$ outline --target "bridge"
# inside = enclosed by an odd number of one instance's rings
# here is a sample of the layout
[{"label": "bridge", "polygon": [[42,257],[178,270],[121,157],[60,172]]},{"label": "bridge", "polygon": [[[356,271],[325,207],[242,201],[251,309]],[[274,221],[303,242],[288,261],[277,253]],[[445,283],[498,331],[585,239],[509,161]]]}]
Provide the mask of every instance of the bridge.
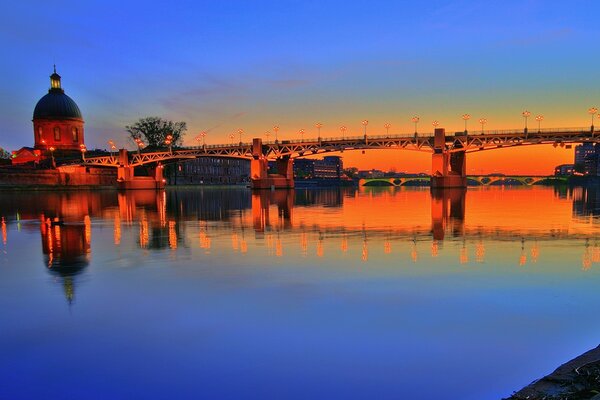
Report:
[{"label": "bridge", "polygon": [[[122,148],[117,155],[112,155],[87,158],[83,165],[118,168],[118,183],[121,188],[129,189],[140,188],[162,188],[165,184],[162,173],[163,164],[173,162],[201,157],[229,157],[251,159],[251,180],[253,188],[290,188],[294,186],[293,175],[293,159],[307,156],[333,152],[376,149],[407,150],[432,153],[432,174],[429,178],[432,187],[463,187],[467,186],[466,165],[466,154],[471,152],[532,145],[545,145],[562,146],[585,142],[598,143],[600,139],[591,128],[564,128],[542,129],[533,132],[526,129],[500,130],[475,133],[459,132],[447,135],[444,128],[437,128],[433,133],[421,134],[387,135],[309,139],[263,142],[261,138],[254,138],[251,143],[243,143],[224,145],[207,145],[195,147],[185,147],[160,151],[130,153]],[[134,168],[143,165],[153,166],[154,176],[146,177],[135,176]],[[268,174],[268,160],[276,160],[278,174]]]},{"label": "bridge", "polygon": [[[488,186],[498,184],[518,184],[528,186],[543,183],[565,183],[568,177],[560,176],[532,176],[510,175],[479,175],[481,176],[467,175],[467,185],[482,186]],[[418,186],[430,184],[430,176],[401,176],[399,177],[365,178],[359,180],[359,186],[410,186],[414,185]]]}]

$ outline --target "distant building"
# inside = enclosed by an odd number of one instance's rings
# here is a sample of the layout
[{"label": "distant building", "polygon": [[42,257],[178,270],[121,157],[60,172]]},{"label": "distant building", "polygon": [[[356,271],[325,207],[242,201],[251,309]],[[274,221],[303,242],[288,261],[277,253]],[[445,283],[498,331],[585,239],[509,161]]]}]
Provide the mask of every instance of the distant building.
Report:
[{"label": "distant building", "polygon": [[574,164],[562,164],[555,167],[554,175],[557,176],[568,176],[573,175],[574,169]]},{"label": "distant building", "polygon": [[294,177],[297,179],[339,179],[342,177],[343,167],[343,163],[341,157],[335,156],[328,156],[321,159],[298,159],[294,160]]},{"label": "distant building", "polygon": [[249,182],[250,168],[250,160],[234,158],[206,157],[201,157],[196,159],[165,166],[164,174],[168,184],[172,185],[219,184],[241,184]]},{"label": "distant building", "polygon": [[585,164],[585,160],[587,156],[597,153],[595,147],[593,143],[583,143],[575,146],[574,158],[574,165],[581,165]]}]

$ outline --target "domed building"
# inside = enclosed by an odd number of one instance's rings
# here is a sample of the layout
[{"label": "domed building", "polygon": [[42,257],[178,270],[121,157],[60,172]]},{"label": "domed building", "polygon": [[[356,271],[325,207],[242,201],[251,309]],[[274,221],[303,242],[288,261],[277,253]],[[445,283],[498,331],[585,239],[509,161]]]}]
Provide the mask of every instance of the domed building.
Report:
[{"label": "domed building", "polygon": [[56,67],[50,78],[51,86],[47,94],[38,101],[35,107],[33,115],[34,137],[34,148],[42,151],[46,151],[51,147],[58,150],[80,150],[80,146],[84,144],[84,121],[80,110],[74,100],[69,97],[61,86],[61,76],[56,73]]}]

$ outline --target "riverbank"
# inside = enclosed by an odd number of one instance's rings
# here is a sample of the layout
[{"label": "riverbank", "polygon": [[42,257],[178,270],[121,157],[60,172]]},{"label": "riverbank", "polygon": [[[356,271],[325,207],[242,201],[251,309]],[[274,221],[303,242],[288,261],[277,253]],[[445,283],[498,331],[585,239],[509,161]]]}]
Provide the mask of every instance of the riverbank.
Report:
[{"label": "riverbank", "polygon": [[562,365],[550,374],[534,382],[504,400],[557,400],[561,399],[578,400],[600,400],[600,346],[597,347]]}]

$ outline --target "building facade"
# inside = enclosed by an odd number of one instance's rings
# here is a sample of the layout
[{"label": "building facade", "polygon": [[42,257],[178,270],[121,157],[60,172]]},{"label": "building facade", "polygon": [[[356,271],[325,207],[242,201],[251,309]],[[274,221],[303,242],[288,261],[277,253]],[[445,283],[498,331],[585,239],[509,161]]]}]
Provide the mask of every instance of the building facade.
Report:
[{"label": "building facade", "polygon": [[215,185],[222,184],[245,184],[249,183],[250,169],[250,160],[234,158],[212,157],[201,157],[192,160],[166,165],[164,171],[164,175],[169,185],[194,185],[211,184]]},{"label": "building facade", "polygon": [[295,179],[339,179],[342,177],[343,169],[343,163],[341,157],[335,156],[327,156],[322,159],[294,159],[294,175]]}]

